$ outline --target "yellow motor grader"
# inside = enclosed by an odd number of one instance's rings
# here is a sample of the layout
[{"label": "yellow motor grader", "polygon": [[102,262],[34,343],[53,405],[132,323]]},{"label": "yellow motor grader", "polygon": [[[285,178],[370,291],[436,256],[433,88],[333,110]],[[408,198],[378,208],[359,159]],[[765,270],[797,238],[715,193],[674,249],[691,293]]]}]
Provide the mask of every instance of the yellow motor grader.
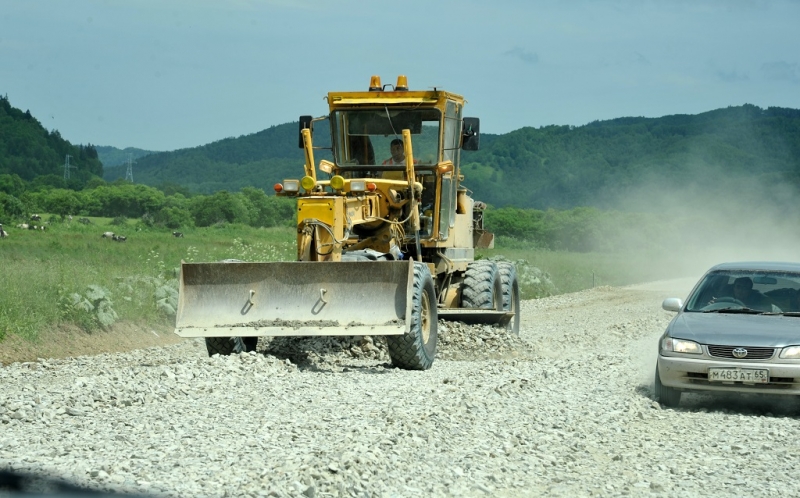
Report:
[{"label": "yellow motor grader", "polygon": [[[484,204],[473,200],[461,183],[460,165],[461,151],[479,149],[479,119],[462,117],[464,97],[439,89],[410,91],[405,76],[400,75],[395,85],[382,85],[379,76],[373,76],[367,91],[328,93],[329,113],[322,117],[300,116],[299,143],[305,154],[304,177],[275,184],[276,195],[297,198],[297,262],[246,262],[182,263],[175,333],[183,337],[204,337],[209,354],[227,354],[254,350],[260,336],[385,336],[393,365],[407,369],[429,369],[435,360],[438,318],[474,323],[493,323],[519,334],[519,291],[515,266],[509,263],[474,259],[474,248],[493,247],[493,235],[483,228]],[[320,129],[330,129],[330,146],[314,146],[314,126]],[[314,155],[323,153],[330,154],[316,165]]]}]

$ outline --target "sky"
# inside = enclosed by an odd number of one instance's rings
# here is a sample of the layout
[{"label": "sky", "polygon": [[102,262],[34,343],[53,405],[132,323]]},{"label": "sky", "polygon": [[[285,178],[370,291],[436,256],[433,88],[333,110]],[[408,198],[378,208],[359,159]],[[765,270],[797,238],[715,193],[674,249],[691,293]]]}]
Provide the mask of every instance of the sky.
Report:
[{"label": "sky", "polygon": [[502,134],[527,126],[574,125],[628,116],[658,117],[675,114],[694,114],[747,103],[762,107],[800,108],[800,0],[551,0],[406,0],[402,2],[339,0],[3,0],[0,16],[0,91],[14,107],[29,111],[49,130],[56,129],[69,142],[163,151],[196,146],[297,120],[300,115],[324,116],[326,92],[366,90],[373,73],[392,85],[399,74],[407,75],[410,89],[440,88],[463,95],[468,102],[464,115],[480,117],[482,132]]}]

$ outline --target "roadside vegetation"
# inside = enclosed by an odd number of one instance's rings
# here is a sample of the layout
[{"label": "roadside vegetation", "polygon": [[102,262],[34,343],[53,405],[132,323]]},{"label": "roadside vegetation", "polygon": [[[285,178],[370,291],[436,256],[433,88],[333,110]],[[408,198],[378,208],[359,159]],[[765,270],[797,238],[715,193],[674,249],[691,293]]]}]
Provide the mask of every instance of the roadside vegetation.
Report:
[{"label": "roadside vegetation", "polygon": [[[578,127],[524,128],[503,136],[483,134],[482,150],[462,156],[465,185],[475,189],[473,198],[489,203],[484,226],[496,235],[495,248],[476,251],[476,258],[508,259],[517,265],[523,300],[606,285],[621,285],[687,275],[695,277],[711,263],[744,258],[794,260],[800,211],[796,206],[800,149],[800,110],[743,106],[692,116],[676,116],[653,119],[625,118]],[[120,322],[169,325],[175,320],[179,261],[288,261],[295,259],[295,201],[269,194],[273,182],[302,174],[296,124],[285,124],[245,137],[227,139],[192,149],[146,155],[137,161],[137,184],[122,179],[121,168],[106,176],[95,145],[70,145],[56,130],[48,131],[31,114],[12,107],[6,97],[0,99],[0,222],[10,237],[0,239],[3,285],[0,294],[0,342],[10,334],[35,341],[41,331],[60,326],[76,326],[90,333]],[[106,231],[125,237],[122,242],[101,235]],[[326,134],[322,124],[317,130],[318,146]],[[46,230],[17,228],[26,223]]]},{"label": "roadside vegetation", "polygon": [[[0,340],[11,333],[34,341],[41,330],[63,324],[75,325],[88,332],[100,330],[120,320],[145,324],[174,324],[174,314],[177,303],[177,277],[181,261],[216,261],[224,259],[239,259],[251,261],[275,261],[291,259],[294,255],[293,230],[286,228],[255,228],[239,225],[219,224],[209,228],[185,230],[180,238],[174,237],[170,230],[150,228],[139,220],[114,224],[111,218],[90,218],[92,224],[83,224],[76,221],[49,223],[46,231],[9,229],[10,236],[0,241],[4,279],[3,291],[0,295]],[[123,243],[101,235],[107,231],[126,236]]]},{"label": "roadside vegetation", "polygon": [[[258,228],[242,224],[218,223],[208,227],[181,229],[183,237],[174,237],[172,229],[151,226],[139,219],[89,217],[89,225],[76,220],[60,222],[60,217],[44,215],[52,220],[44,231],[9,228],[10,236],[0,241],[4,278],[4,292],[0,294],[0,341],[10,333],[35,342],[40,331],[61,325],[74,325],[90,333],[102,330],[119,321],[148,325],[170,326],[174,322],[180,261],[202,262],[236,259],[247,261],[290,261],[295,259],[295,230],[285,226]],[[595,285],[620,285],[666,276],[657,270],[642,274],[631,268],[631,255],[612,252],[585,252],[553,250],[506,236],[499,236],[494,249],[478,251],[477,258],[501,258],[513,261],[519,266],[523,298],[528,299],[589,288]],[[127,237],[123,243],[101,236],[105,231]]]}]

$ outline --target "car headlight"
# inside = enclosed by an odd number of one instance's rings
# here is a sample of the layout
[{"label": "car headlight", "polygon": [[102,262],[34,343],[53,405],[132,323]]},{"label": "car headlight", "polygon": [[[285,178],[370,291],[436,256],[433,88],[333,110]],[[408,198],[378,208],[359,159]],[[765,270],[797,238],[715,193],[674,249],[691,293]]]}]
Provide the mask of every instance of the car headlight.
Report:
[{"label": "car headlight", "polygon": [[697,343],[692,341],[677,339],[669,337],[665,337],[662,341],[660,350],[680,353],[697,354],[702,354],[702,347]]},{"label": "car headlight", "polygon": [[779,358],[792,359],[800,359],[800,346],[790,346],[785,348],[784,347],[780,354]]}]

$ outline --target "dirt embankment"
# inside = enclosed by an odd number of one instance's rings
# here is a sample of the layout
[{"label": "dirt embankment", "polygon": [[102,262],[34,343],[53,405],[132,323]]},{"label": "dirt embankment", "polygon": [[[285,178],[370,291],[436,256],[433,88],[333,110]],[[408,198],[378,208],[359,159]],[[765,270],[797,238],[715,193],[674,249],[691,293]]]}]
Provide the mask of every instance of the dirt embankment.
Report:
[{"label": "dirt embankment", "polygon": [[89,333],[72,326],[63,326],[44,331],[35,341],[27,340],[15,335],[8,335],[0,344],[0,364],[5,365],[17,362],[35,361],[39,358],[64,358],[103,353],[122,352],[156,346],[164,346],[177,343],[183,339],[174,334],[172,327],[165,325],[154,327],[145,327],[129,323],[116,323],[108,330],[100,330]]}]

